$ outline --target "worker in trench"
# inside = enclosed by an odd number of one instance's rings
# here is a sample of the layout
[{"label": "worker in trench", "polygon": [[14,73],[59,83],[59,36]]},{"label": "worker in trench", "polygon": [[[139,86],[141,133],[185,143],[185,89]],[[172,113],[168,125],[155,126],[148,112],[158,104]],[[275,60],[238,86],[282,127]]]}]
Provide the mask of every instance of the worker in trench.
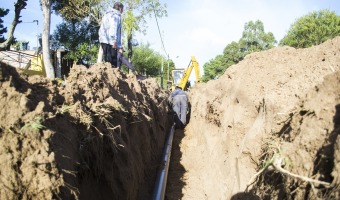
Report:
[{"label": "worker in trench", "polygon": [[171,92],[168,101],[169,99],[169,103],[172,109],[175,113],[175,118],[176,128],[183,129],[185,126],[187,122],[188,101],[188,96],[186,92],[182,90],[182,88],[178,86],[176,86],[175,90]]}]

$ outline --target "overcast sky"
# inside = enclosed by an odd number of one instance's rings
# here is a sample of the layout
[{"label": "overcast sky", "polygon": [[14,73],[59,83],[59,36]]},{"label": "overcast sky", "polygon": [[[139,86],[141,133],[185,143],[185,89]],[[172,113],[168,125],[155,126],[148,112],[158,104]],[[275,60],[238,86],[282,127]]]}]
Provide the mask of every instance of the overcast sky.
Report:
[{"label": "overcast sky", "polygon": [[[167,4],[168,17],[158,19],[160,30],[162,35],[166,53],[162,50],[161,41],[157,27],[155,18],[147,18],[148,27],[147,31],[147,35],[137,34],[136,39],[141,43],[150,43],[152,49],[164,55],[168,54],[170,58],[175,62],[177,68],[186,68],[193,54],[201,66],[210,60],[223,53],[223,49],[233,41],[239,41],[246,22],[259,20],[262,21],[266,32],[272,32],[278,42],[281,40],[295,20],[314,11],[325,9],[336,12],[340,16],[340,0],[167,0],[160,1]],[[23,10],[21,15],[23,23],[18,25],[14,36],[19,40],[28,40],[31,48],[37,45],[36,35],[41,33],[42,13],[39,4],[39,0],[28,0],[27,9]],[[9,27],[13,19],[14,0],[0,0],[1,7],[10,9],[10,13],[4,19],[4,25]],[[58,17],[52,16],[52,34],[54,27],[62,20]],[[38,25],[31,22],[38,20]]]}]

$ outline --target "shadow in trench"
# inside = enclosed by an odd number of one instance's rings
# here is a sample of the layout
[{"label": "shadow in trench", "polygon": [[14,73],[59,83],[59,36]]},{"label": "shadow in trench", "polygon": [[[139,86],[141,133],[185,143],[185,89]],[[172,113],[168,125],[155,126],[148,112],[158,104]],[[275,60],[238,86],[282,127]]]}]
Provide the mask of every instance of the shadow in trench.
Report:
[{"label": "shadow in trench", "polygon": [[[340,104],[335,105],[335,114],[333,117],[334,128],[332,132],[330,132],[329,136],[322,148],[319,149],[316,156],[316,160],[314,162],[314,166],[313,175],[320,174],[322,175],[320,180],[327,182],[332,183],[334,179],[334,173],[337,179],[338,170],[340,169],[338,162],[333,162],[339,160],[340,154],[339,156],[339,151],[338,136],[340,132]],[[320,188],[324,196],[329,196],[329,198],[335,198],[332,195],[338,196],[334,192],[335,188],[324,188],[322,185],[316,189]],[[315,189],[311,188],[310,183],[307,187],[305,195],[305,199],[308,199],[310,195]],[[339,184],[336,178],[334,185]]]},{"label": "shadow in trench", "polygon": [[260,200],[260,197],[254,194],[246,192],[241,193],[243,192],[239,193],[238,193],[232,196],[230,200]]},{"label": "shadow in trench", "polygon": [[182,199],[183,195],[182,190],[185,185],[185,183],[183,179],[184,174],[186,171],[184,167],[180,162],[182,157],[182,153],[180,150],[180,144],[184,136],[184,130],[182,129],[176,129],[173,140],[172,146],[171,157],[169,167],[167,183],[165,197],[166,200],[175,200]]}]

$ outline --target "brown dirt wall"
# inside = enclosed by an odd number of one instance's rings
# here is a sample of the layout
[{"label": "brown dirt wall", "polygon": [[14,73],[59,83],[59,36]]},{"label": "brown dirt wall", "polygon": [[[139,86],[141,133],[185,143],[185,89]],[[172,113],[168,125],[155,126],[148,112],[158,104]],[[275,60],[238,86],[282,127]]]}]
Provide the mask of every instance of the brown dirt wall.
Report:
[{"label": "brown dirt wall", "polygon": [[147,199],[151,197],[165,139],[170,122],[167,112],[167,94],[162,91],[154,79],[139,80],[133,75],[126,75],[108,65],[102,64],[97,64],[88,68],[81,66],[74,66],[71,70],[69,77],[63,82],[53,81],[36,76],[28,76],[6,65],[1,65],[0,100],[1,109],[0,116],[0,158],[1,162],[0,175],[0,199]]},{"label": "brown dirt wall", "polygon": [[[268,50],[247,55],[243,61],[230,67],[219,79],[196,85],[191,89],[189,93],[192,110],[190,122],[186,128],[180,144],[181,158],[179,166],[183,172],[180,199],[281,199],[282,195],[289,199],[303,199],[315,194],[311,191],[316,188],[315,192],[317,196],[327,195],[324,189],[304,182],[275,173],[276,182],[266,183],[263,174],[255,180],[262,179],[256,184],[248,183],[273,155],[281,153],[286,163],[285,168],[294,173],[320,180],[331,182],[337,180],[338,166],[333,164],[333,160],[338,158],[338,145],[336,141],[338,130],[338,114],[339,104],[340,36],[320,45],[304,49],[297,49],[289,47],[279,47]],[[171,200],[174,193],[168,193],[167,195]]]}]

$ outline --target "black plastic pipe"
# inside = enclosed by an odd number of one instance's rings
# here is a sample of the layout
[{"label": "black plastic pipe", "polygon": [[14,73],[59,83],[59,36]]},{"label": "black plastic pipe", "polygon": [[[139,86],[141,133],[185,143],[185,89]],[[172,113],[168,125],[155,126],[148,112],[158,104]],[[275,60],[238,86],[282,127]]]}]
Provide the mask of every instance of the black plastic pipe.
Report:
[{"label": "black plastic pipe", "polygon": [[162,160],[161,161],[160,170],[159,170],[155,186],[152,200],[163,200],[165,196],[165,194],[167,179],[168,171],[170,160],[172,145],[173,138],[175,130],[175,124],[174,124],[171,129],[165,146],[163,152]]}]

